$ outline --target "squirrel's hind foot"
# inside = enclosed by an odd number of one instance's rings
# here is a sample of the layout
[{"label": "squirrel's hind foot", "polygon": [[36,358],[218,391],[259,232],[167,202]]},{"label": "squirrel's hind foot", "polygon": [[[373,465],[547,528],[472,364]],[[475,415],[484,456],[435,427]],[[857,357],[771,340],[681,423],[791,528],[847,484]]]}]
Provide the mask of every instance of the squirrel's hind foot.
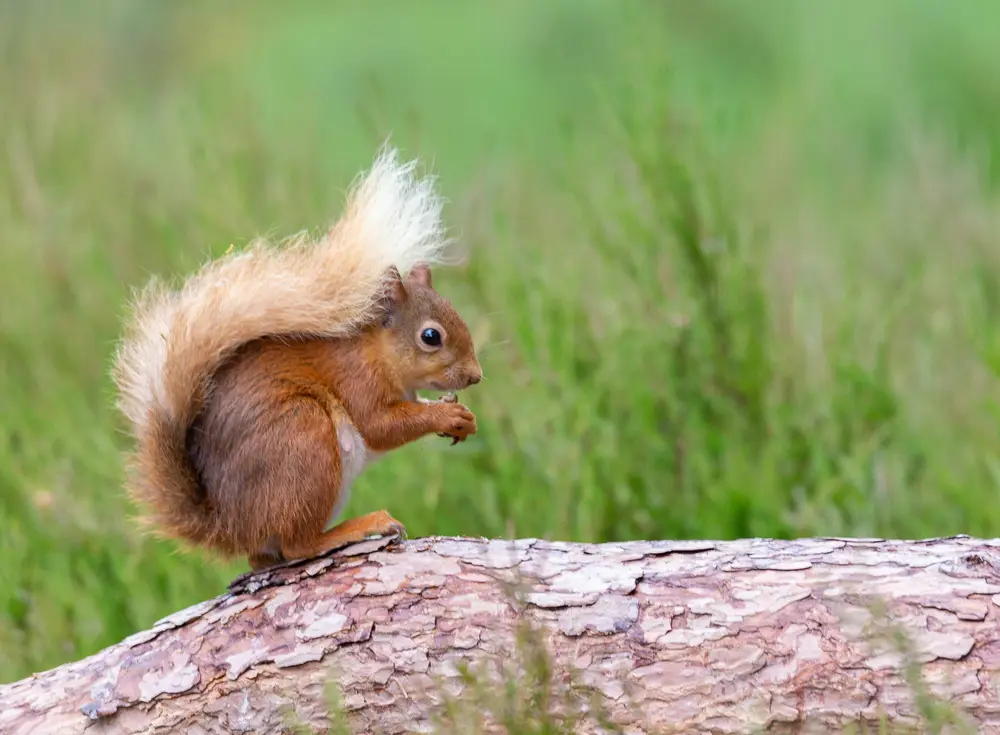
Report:
[{"label": "squirrel's hind foot", "polygon": [[260,551],[247,556],[251,569],[231,582],[230,587],[249,578],[266,571],[271,571],[295,565],[303,561],[324,555],[373,538],[393,538],[392,544],[407,539],[407,533],[403,524],[394,518],[385,510],[380,510],[359,517],[348,519],[309,542],[292,544],[283,544],[271,543]]},{"label": "squirrel's hind foot", "polygon": [[404,525],[393,517],[385,510],[379,510],[371,513],[346,520],[313,539],[288,543],[283,542],[281,549],[283,557],[290,560],[314,557],[375,537],[398,536],[400,540],[406,539],[407,535]]}]

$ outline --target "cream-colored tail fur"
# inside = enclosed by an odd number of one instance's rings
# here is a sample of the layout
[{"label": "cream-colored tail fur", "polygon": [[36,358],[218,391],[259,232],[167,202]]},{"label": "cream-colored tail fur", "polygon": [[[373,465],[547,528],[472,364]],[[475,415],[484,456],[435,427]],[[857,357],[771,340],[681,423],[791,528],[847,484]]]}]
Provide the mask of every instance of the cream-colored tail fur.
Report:
[{"label": "cream-colored tail fur", "polygon": [[439,263],[446,243],[440,217],[442,204],[430,179],[414,178],[415,162],[399,163],[395,149],[383,148],[366,176],[351,189],[343,215],[324,236],[316,240],[300,235],[277,246],[257,239],[245,251],[207,263],[178,290],[171,290],[156,278],[135,296],[113,367],[120,411],[130,420],[138,446],[131,463],[134,472],[129,489],[137,500],[151,505],[157,517],[151,519],[165,531],[197,542],[206,540],[205,519],[198,523],[194,517],[201,506],[200,491],[189,467],[184,447],[187,430],[201,408],[213,373],[236,348],[262,336],[288,334],[334,337],[350,334],[371,315],[382,277],[393,264],[404,274],[417,262]]}]

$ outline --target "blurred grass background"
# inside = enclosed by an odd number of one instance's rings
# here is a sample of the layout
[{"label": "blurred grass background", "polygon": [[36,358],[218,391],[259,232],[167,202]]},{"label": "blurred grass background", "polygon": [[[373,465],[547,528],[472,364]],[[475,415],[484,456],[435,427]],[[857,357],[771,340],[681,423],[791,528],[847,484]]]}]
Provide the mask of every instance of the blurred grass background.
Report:
[{"label": "blurred grass background", "polygon": [[339,213],[344,191],[386,137],[436,172],[466,264],[434,278],[465,314],[479,343],[487,380],[463,396],[479,417],[480,435],[459,447],[428,439],[371,468],[359,482],[347,513],[388,508],[412,534],[514,535],[593,541],[645,538],[836,535],[922,536],[1000,532],[1000,200],[997,189],[1000,50],[993,38],[1000,5],[909,0],[826,3],[725,1],[629,3],[595,0],[401,3],[70,0],[42,3],[0,0],[0,557],[0,682],[89,654],[175,610],[217,593],[244,565],[225,565],[140,536],[121,492],[121,452],[127,445],[107,374],[127,292],[154,272],[181,275],[252,236],[321,228]]}]

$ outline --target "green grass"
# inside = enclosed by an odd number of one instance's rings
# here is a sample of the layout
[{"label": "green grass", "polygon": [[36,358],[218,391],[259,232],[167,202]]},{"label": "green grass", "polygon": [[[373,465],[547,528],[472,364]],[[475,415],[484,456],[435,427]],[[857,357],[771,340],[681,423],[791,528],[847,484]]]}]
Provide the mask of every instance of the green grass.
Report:
[{"label": "green grass", "polygon": [[126,293],[154,272],[179,275],[256,235],[320,228],[339,212],[344,190],[386,136],[439,174],[449,223],[468,257],[466,264],[434,278],[465,314],[479,343],[487,380],[463,396],[479,417],[480,435],[460,447],[426,439],[371,468],[358,483],[348,514],[386,507],[412,534],[510,534],[594,541],[636,538],[844,535],[920,536],[1000,533],[1000,206],[997,182],[1000,54],[991,35],[1000,7],[899,0],[821,4],[726,2],[622,4],[605,0],[504,3],[214,3],[112,0],[31,4],[1,0],[0,10],[0,503],[0,682],[92,653],[169,612],[221,591],[243,565],[225,565],[140,536],[121,490],[122,452],[128,446],[107,375]]}]

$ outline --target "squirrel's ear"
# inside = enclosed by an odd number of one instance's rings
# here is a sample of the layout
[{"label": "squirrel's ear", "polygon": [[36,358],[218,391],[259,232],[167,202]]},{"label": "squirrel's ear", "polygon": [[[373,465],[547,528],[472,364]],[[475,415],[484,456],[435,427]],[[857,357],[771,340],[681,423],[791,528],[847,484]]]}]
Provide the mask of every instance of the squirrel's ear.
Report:
[{"label": "squirrel's ear", "polygon": [[384,322],[388,322],[396,307],[406,301],[407,295],[401,275],[395,266],[390,266],[384,273],[381,285],[381,291],[378,299],[381,310],[381,317]]},{"label": "squirrel's ear", "polygon": [[425,263],[418,263],[410,270],[407,280],[427,288],[433,288],[431,272],[429,264]]}]

